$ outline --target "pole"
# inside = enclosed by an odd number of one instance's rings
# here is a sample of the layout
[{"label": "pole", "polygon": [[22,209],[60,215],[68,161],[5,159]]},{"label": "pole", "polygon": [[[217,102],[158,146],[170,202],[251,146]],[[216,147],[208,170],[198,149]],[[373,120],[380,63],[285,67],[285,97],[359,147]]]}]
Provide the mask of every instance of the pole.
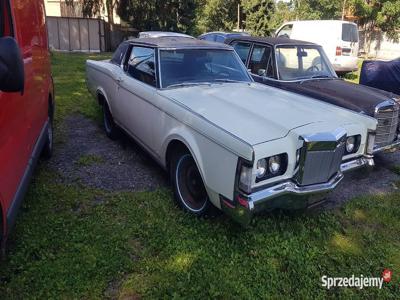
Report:
[{"label": "pole", "polygon": [[240,4],[238,4],[237,9],[237,31],[240,31]]}]

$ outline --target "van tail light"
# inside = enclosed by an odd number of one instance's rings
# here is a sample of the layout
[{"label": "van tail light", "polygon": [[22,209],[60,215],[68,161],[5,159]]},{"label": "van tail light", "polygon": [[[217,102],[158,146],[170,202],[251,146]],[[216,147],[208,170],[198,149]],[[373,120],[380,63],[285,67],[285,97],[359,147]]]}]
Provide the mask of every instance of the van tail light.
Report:
[{"label": "van tail light", "polygon": [[341,56],[342,54],[342,48],[339,46],[337,46],[336,49],[336,56]]}]

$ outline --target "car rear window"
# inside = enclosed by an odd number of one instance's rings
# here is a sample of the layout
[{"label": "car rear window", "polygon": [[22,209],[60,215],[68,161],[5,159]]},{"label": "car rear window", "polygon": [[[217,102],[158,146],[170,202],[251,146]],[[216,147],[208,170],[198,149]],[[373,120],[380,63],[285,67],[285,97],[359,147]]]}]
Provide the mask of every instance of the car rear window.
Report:
[{"label": "car rear window", "polygon": [[352,24],[342,24],[342,40],[348,42],[358,42],[359,40],[357,28],[357,26]]}]

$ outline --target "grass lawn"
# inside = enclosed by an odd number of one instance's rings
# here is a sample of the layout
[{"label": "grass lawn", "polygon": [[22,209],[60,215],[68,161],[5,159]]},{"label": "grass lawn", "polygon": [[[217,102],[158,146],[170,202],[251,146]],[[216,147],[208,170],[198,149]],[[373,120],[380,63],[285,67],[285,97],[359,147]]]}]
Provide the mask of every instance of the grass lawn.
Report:
[{"label": "grass lawn", "polygon": [[[173,203],[171,190],[166,189],[150,192],[125,193],[90,189],[78,183],[69,185],[57,184],[54,179],[61,175],[51,171],[43,161],[36,172],[10,240],[10,251],[7,261],[0,263],[0,299],[12,299],[83,298],[87,299],[108,298],[132,299],[149,298],[179,298],[202,299],[207,298],[242,299],[290,297],[294,298],[329,297],[352,298],[398,298],[400,291],[400,193],[356,198],[340,210],[316,214],[270,214],[257,218],[249,229],[243,229],[224,216],[210,220],[197,219],[178,210]],[[86,90],[84,79],[84,63],[88,56],[81,54],[54,54],[53,66],[57,95],[56,125],[61,128],[63,118],[74,113],[80,113],[96,121],[100,120],[100,112]],[[328,290],[321,286],[321,276],[350,276],[379,277],[385,268],[393,271],[392,281],[381,288],[339,288]],[[80,164],[102,163],[97,157],[84,157]],[[56,146],[62,147],[62,131],[58,131]]]}]

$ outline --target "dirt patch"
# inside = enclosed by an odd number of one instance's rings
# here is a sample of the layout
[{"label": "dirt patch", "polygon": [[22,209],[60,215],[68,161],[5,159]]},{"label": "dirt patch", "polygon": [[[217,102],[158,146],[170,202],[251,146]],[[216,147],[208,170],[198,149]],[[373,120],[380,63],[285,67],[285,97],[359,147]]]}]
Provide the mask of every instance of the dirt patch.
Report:
[{"label": "dirt patch", "polygon": [[396,191],[398,189],[394,183],[396,181],[400,180],[400,176],[392,171],[393,167],[400,164],[400,152],[395,153],[383,153],[375,156],[375,167],[368,172],[364,170],[357,170],[345,174],[345,177],[337,188],[327,196],[327,202],[324,206],[327,208],[334,208],[340,206],[345,202],[355,197],[365,195],[384,194]]},{"label": "dirt patch", "polygon": [[136,191],[153,190],[167,185],[167,177],[165,171],[159,166],[154,161],[149,155],[130,139],[124,135],[117,141],[113,141],[106,137],[101,125],[80,115],[74,115],[66,118],[61,125],[62,137],[62,143],[55,147],[54,157],[49,162],[51,168],[60,174],[60,180],[64,183],[79,183],[85,186],[102,189],[110,191]]},{"label": "dirt patch", "polygon": [[[112,191],[135,191],[152,190],[162,187],[168,186],[168,182],[166,172],[154,162],[150,156],[131,139],[124,135],[117,141],[113,141],[106,137],[101,125],[80,115],[74,115],[66,118],[62,126],[64,143],[55,148],[54,158],[50,161],[50,166],[59,173],[63,182],[68,183],[78,183],[91,187]],[[377,155],[375,159],[376,166],[371,172],[358,171],[347,173],[337,189],[327,196],[327,208],[340,206],[349,199],[362,195],[394,192],[397,188],[394,182],[400,180],[400,176],[393,171],[393,167],[400,166],[400,152]]]}]

